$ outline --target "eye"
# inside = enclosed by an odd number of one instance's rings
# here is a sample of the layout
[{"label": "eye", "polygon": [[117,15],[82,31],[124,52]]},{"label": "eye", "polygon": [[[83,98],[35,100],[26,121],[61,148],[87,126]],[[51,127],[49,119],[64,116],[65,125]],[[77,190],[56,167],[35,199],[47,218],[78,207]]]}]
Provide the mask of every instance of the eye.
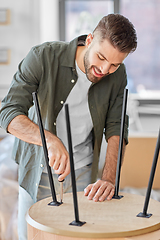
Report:
[{"label": "eye", "polygon": [[101,60],[105,60],[104,59],[101,55],[97,54],[99,59]]}]

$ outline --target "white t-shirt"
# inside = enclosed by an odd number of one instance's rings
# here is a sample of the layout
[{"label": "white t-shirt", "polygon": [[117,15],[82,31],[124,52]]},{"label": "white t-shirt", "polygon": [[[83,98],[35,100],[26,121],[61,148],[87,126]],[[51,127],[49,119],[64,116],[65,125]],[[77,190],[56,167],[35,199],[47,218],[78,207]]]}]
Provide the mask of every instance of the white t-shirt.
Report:
[{"label": "white t-shirt", "polygon": [[[77,82],[71,91],[67,98],[65,103],[67,103],[69,107],[70,120],[72,139],[73,154],[75,166],[75,170],[80,168],[88,164],[92,163],[93,159],[93,154],[92,135],[91,131],[93,127],[93,125],[89,109],[88,102],[88,92],[91,82],[87,79],[86,75],[81,71],[76,62],[76,68],[78,76]],[[65,146],[68,151],[68,145],[66,125],[65,110],[64,105],[58,115],[56,122],[57,135],[61,140]]]}]

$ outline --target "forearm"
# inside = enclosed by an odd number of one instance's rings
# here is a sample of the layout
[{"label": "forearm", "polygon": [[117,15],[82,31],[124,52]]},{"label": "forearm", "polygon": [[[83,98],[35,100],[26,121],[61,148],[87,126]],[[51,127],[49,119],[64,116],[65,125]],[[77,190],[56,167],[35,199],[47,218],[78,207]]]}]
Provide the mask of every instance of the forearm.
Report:
[{"label": "forearm", "polygon": [[[55,173],[60,174],[59,180],[61,181],[69,174],[70,170],[69,160],[69,156],[67,151],[60,139],[55,135],[46,130],[44,130],[46,141],[47,148],[48,150],[49,164],[55,171]],[[37,125],[30,120],[27,116],[23,115],[19,115],[12,120],[8,126],[8,132],[9,132],[18,138],[26,142],[42,146],[42,143],[39,129],[38,125]]]},{"label": "forearm", "polygon": [[[104,168],[103,167],[102,180],[104,180],[110,182],[113,184],[115,184],[116,175],[117,161],[118,157],[119,141],[119,136],[113,136],[108,139],[108,143],[106,156]],[[123,162],[123,160],[125,149],[125,141],[123,141],[122,159]]]},{"label": "forearm", "polygon": [[40,145],[40,146],[42,145],[41,140],[40,133],[38,125],[37,125],[28,118],[27,116],[23,115],[19,115],[12,120],[8,126],[8,132],[20,139],[26,142],[33,144]]}]

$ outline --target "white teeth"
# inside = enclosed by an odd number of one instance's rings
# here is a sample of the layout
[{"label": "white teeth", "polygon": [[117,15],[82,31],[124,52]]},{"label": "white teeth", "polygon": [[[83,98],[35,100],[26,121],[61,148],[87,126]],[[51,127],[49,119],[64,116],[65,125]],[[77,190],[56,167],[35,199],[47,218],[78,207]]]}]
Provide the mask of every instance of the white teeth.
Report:
[{"label": "white teeth", "polygon": [[94,68],[94,69],[97,74],[101,74],[99,72],[98,73],[96,68]]},{"label": "white teeth", "polygon": [[94,66],[94,71],[99,75],[103,75],[98,71],[97,70]]}]

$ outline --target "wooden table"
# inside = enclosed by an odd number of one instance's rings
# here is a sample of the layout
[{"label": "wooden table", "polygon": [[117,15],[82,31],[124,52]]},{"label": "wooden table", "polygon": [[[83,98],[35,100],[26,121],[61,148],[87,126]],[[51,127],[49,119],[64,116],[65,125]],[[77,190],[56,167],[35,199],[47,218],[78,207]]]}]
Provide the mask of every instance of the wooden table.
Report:
[{"label": "wooden table", "polygon": [[92,239],[125,240],[160,240],[160,202],[152,199],[150,200],[148,212],[154,214],[149,218],[140,218],[135,216],[143,210],[144,201],[144,197],[142,196],[126,193],[121,194],[125,196],[119,200],[113,199],[110,201],[98,202],[90,201],[84,196],[82,192],[78,192],[79,211],[80,221],[84,221],[87,223],[80,227],[68,225],[75,219],[74,217],[73,198],[71,193],[64,194],[64,203],[58,207],[49,206],[48,203],[51,202],[51,198],[47,198],[36,203],[29,209],[26,218],[28,225],[28,240],[34,239],[35,240],[72,240],[70,239],[79,240]]}]

